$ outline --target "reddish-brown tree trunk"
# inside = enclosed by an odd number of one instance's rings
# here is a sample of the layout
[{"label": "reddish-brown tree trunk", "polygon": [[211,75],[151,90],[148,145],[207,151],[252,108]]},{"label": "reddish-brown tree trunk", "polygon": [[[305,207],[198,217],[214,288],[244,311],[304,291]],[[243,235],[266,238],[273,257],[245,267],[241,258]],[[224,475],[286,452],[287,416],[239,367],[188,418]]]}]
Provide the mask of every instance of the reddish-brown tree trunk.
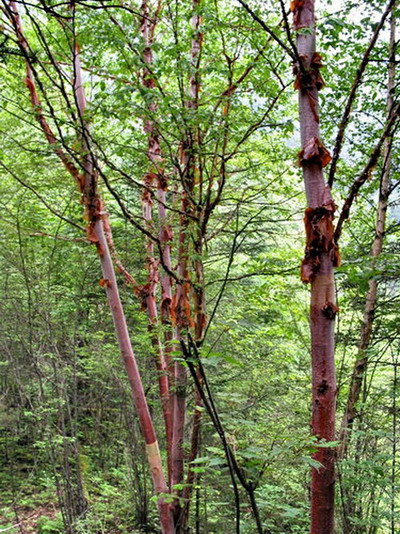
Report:
[{"label": "reddish-brown tree trunk", "polygon": [[[302,265],[302,281],[311,283],[311,304],[310,315],[312,370],[312,431],[317,440],[333,441],[335,437],[336,382],[335,373],[334,350],[334,321],[337,310],[335,299],[334,267],[338,262],[338,250],[333,238],[334,230],[332,220],[335,207],[329,189],[324,183],[323,168],[330,160],[329,154],[320,140],[318,92],[324,85],[320,74],[321,58],[315,48],[315,23],[314,0],[298,0],[291,3],[294,17],[294,27],[297,32],[297,48],[300,62],[296,66],[296,79],[295,86],[299,91],[299,106],[302,149],[299,156],[302,168],[308,206],[305,214],[306,236],[307,241],[305,255]],[[335,449],[322,447],[313,457],[322,465],[312,470],[311,500],[311,534],[334,534],[334,489],[335,475],[334,471]]]},{"label": "reddish-brown tree trunk", "polygon": [[[143,435],[145,439],[147,455],[154,488],[156,494],[167,494],[168,490],[163,473],[162,463],[154,428],[142,384],[141,379],[132,347],[124,313],[120,299],[112,261],[105,236],[101,219],[97,219],[93,229],[93,237],[98,239],[98,247],[108,300],[112,314],[117,337],[120,348],[130,383]],[[162,528],[162,532],[166,534],[172,534],[174,530],[173,521],[169,504],[161,497],[158,503]]]},{"label": "reddish-brown tree trunk", "polygon": [[[171,423],[167,432],[167,442],[169,462],[169,484],[170,492],[172,489],[172,463],[174,400],[175,394],[174,361],[173,363],[172,353],[174,349],[173,342],[173,336],[171,312],[172,300],[172,284],[170,275],[162,267],[161,276],[161,319],[164,330],[164,355],[167,371],[169,383],[169,409],[171,413]],[[158,175],[157,182],[158,218],[160,229],[159,235],[161,250],[161,261],[167,270],[172,271],[171,256],[171,242],[173,237],[172,228],[168,223],[166,205],[167,196],[166,194],[168,185],[164,175]]]},{"label": "reddish-brown tree trunk", "polygon": [[[199,347],[202,340],[206,324],[204,281],[202,251],[205,228],[202,221],[203,213],[199,211],[193,210],[194,206],[189,204],[196,198],[199,206],[202,204],[203,178],[199,151],[201,143],[199,128],[190,126],[187,130],[186,139],[183,144],[182,157],[184,181],[183,179],[184,190],[182,200],[182,211],[191,211],[199,217],[192,232],[194,258],[192,263],[193,267],[193,280],[192,287],[193,307],[190,322],[194,330],[194,341]],[[202,404],[200,392],[196,389],[194,411],[192,421],[192,430],[188,469],[185,487],[182,493],[184,504],[180,510],[180,514],[177,520],[178,532],[187,533],[190,505],[195,479],[195,473],[191,468],[191,463],[196,457],[198,452],[200,437],[202,411],[201,408]],[[201,83],[199,67],[200,63],[203,38],[201,28],[202,18],[199,12],[200,0],[192,0],[193,13],[191,23],[194,34],[191,47],[191,74],[189,82],[189,97],[186,103],[187,109],[198,110]],[[181,221],[183,229],[187,227],[181,234],[183,246],[189,226],[189,220],[186,216],[186,220]],[[201,384],[202,379],[199,373],[197,373]],[[190,291],[188,286],[186,292]]]},{"label": "reddish-brown tree trunk", "polygon": [[[173,412],[170,395],[169,371],[160,334],[156,331],[159,323],[156,294],[159,278],[158,263],[154,256],[154,245],[152,240],[148,238],[146,244],[148,276],[148,282],[145,287],[144,303],[149,317],[149,328],[155,353],[160,395],[162,404],[165,425],[167,449],[167,458],[169,478],[169,487],[172,467],[172,448]],[[149,115],[144,122],[144,130],[148,137],[147,155],[150,168],[145,177],[144,181],[145,189],[142,196],[143,216],[150,233],[154,230],[153,215],[153,201],[152,194],[155,188],[159,189],[159,185],[163,178],[163,164],[159,137],[155,128],[152,116],[158,107],[154,101],[150,101],[147,107]],[[161,7],[160,2],[156,14],[150,13],[148,2],[144,0],[141,7],[142,20],[141,31],[144,43],[143,59],[145,66],[142,79],[145,88],[151,90],[157,85],[151,71],[153,60],[152,44],[158,16],[158,11]],[[165,299],[162,295],[161,311],[164,316]],[[160,235],[161,244],[164,236]],[[166,254],[163,250],[163,259]],[[165,211],[165,202],[163,207]]]},{"label": "reddish-brown tree trunk", "polygon": [[29,62],[29,47],[23,32],[16,2],[10,1],[10,13],[20,48],[26,58],[27,77],[26,82],[35,114],[48,142],[55,147],[55,152],[77,182],[80,188],[88,222],[87,232],[90,241],[95,244],[100,258],[103,277],[100,284],[105,288],[110,309],[112,314],[116,335],[129,380],[141,428],[146,444],[147,456],[155,493],[160,496],[158,504],[161,526],[163,534],[174,534],[174,527],[170,504],[163,499],[168,490],[165,481],[159,448],[154,428],[129,334],[123,307],[121,302],[112,259],[104,228],[107,215],[102,202],[97,192],[97,174],[89,144],[90,135],[88,127],[84,119],[86,101],[84,92],[77,43],[74,50],[74,80],[73,87],[77,110],[81,120],[80,137],[82,148],[84,155],[82,161],[83,175],[71,162],[67,155],[57,145],[56,138],[42,111],[40,99],[35,86],[35,77]]}]

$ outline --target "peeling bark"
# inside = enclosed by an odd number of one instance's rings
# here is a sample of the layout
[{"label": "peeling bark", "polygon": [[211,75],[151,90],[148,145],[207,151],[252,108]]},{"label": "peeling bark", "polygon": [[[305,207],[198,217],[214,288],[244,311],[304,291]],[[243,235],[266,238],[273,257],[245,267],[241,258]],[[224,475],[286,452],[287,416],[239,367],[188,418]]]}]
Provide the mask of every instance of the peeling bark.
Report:
[{"label": "peeling bark", "polygon": [[[173,412],[171,402],[168,366],[161,337],[157,330],[159,322],[156,295],[157,288],[159,281],[159,262],[155,260],[153,240],[146,238],[146,261],[148,273],[148,281],[145,290],[143,306],[147,311],[149,319],[149,329],[155,354],[155,360],[158,377],[159,389],[164,418],[167,448],[168,477],[170,482],[172,466],[172,446]],[[144,184],[146,188],[142,195],[143,217],[149,231],[153,230],[154,225],[153,218],[153,201],[151,191],[161,182],[163,174],[163,164],[159,137],[156,131],[152,117],[157,108],[156,103],[151,100],[148,105],[149,116],[144,120],[144,130],[148,137],[147,157],[151,168],[144,178]],[[150,12],[148,2],[144,0],[141,7],[142,20],[141,25],[141,32],[144,44],[143,59],[145,66],[143,71],[142,82],[144,87],[150,90],[157,85],[151,71],[153,60],[152,44],[158,16],[158,11],[152,19]],[[163,293],[161,309],[166,305],[163,288]],[[165,236],[160,236],[160,242],[164,243],[161,239]],[[165,246],[163,253],[165,257]]]},{"label": "peeling bark", "polygon": [[[87,221],[87,232],[89,240],[96,246],[99,255],[103,277],[100,282],[105,289],[113,320],[116,335],[131,387],[133,397],[141,428],[146,444],[147,456],[155,493],[160,496],[158,503],[159,515],[163,534],[174,534],[173,520],[169,503],[164,500],[163,494],[167,493],[167,488],[163,472],[161,457],[154,428],[129,334],[126,319],[120,297],[113,263],[106,235],[110,230],[103,204],[97,190],[98,177],[89,143],[90,135],[88,126],[84,119],[86,103],[77,43],[75,42],[73,63],[74,73],[73,88],[77,109],[81,122],[80,140],[82,147],[82,162],[83,174],[78,171],[61,148],[56,147],[55,152],[76,181],[82,194],[82,200],[85,207],[85,217]],[[23,32],[16,2],[10,1],[10,12],[20,48],[26,58],[27,80],[27,86],[29,90],[31,102],[38,121],[45,136],[50,145],[55,145],[56,139],[42,112],[41,102],[35,84],[35,76],[28,58],[27,52],[29,48]]]},{"label": "peeling bark", "polygon": [[[194,281],[189,284],[189,232],[191,232],[190,217],[194,210],[200,206],[202,198],[202,174],[199,162],[198,150],[200,145],[200,133],[198,129],[189,126],[181,146],[181,161],[183,166],[180,227],[179,244],[179,275],[182,283],[178,285],[173,307],[179,339],[183,339],[184,334],[190,329],[194,329],[195,344],[199,342],[203,335],[206,322],[202,255],[203,229],[200,218],[192,234],[195,259],[193,261]],[[203,39],[203,35],[201,30],[202,18],[198,12],[201,0],[192,0],[193,13],[191,23],[194,34],[191,45],[191,73],[189,81],[189,97],[185,104],[188,109],[197,110],[199,103],[201,84],[199,69]],[[200,393],[196,389],[195,410],[193,415],[191,444],[188,471],[185,488],[182,494],[184,505],[178,507],[176,516],[177,532],[187,532],[187,525],[189,517],[189,510],[195,476],[191,469],[190,462],[196,458],[198,450],[201,424],[201,412],[198,408],[201,403]],[[183,478],[183,462],[184,458],[182,446],[185,420],[182,414],[186,404],[186,369],[179,362],[175,362],[175,380],[176,398],[174,416],[174,430],[175,467],[179,476]],[[193,205],[194,193],[198,186],[198,206]]]},{"label": "peeling bark", "polygon": [[[294,20],[294,28],[297,33],[296,43],[300,62],[295,68],[296,79],[295,87],[299,92],[299,106],[302,149],[299,158],[302,169],[308,205],[305,216],[306,234],[306,249],[301,271],[302,281],[311,283],[311,304],[310,315],[312,370],[312,431],[318,440],[333,441],[335,436],[336,385],[334,355],[334,319],[337,311],[333,270],[339,261],[338,248],[334,240],[333,218],[335,207],[329,189],[324,183],[323,168],[330,160],[329,153],[320,140],[318,93],[323,86],[323,81],[319,71],[322,65],[321,56],[315,51],[315,23],[314,0],[298,0],[291,3]],[[312,473],[311,498],[311,534],[334,534],[334,489],[335,477],[334,473],[335,453],[333,448],[319,448],[313,458],[322,465],[319,469],[313,468]],[[297,31],[305,28],[310,31],[304,32]]]}]

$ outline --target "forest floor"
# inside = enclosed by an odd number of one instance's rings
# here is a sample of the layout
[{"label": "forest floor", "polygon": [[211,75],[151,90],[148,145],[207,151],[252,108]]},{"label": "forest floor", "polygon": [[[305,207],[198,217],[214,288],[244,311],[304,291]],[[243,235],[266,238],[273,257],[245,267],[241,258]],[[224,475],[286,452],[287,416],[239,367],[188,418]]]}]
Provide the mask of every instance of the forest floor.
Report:
[{"label": "forest floor", "polygon": [[47,503],[34,508],[25,506],[16,506],[14,509],[14,520],[11,520],[0,513],[0,533],[5,532],[12,534],[30,534],[39,532],[40,525],[45,521],[52,520],[56,517],[58,510],[53,503]]}]

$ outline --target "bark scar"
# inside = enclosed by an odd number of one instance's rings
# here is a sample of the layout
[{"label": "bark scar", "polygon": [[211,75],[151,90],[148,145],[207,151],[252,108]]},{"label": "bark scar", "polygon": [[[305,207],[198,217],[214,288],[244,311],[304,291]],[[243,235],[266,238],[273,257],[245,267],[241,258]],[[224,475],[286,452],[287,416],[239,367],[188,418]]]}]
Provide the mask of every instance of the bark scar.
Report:
[{"label": "bark scar", "polygon": [[300,90],[303,94],[307,96],[312,112],[316,121],[319,123],[319,116],[317,106],[317,100],[315,92],[320,90],[325,86],[325,82],[320,71],[323,66],[321,55],[317,52],[313,53],[310,62],[308,56],[301,55],[299,58],[301,65],[295,64],[293,68],[293,72],[295,76],[294,87],[296,90]]},{"label": "bark scar", "polygon": [[329,319],[333,320],[340,309],[335,304],[331,302],[327,302],[321,310],[323,314],[324,315]]},{"label": "bark scar", "polygon": [[304,4],[304,0],[292,0],[290,3],[290,10],[293,14],[294,20],[294,24],[295,30],[299,28],[301,10],[302,10]]},{"label": "bark scar", "polygon": [[322,394],[321,395],[325,394],[329,387],[327,382],[326,380],[322,380],[321,383],[318,384],[317,389],[318,394]]},{"label": "bark scar", "polygon": [[331,156],[327,148],[326,148],[318,137],[313,136],[306,142],[302,150],[300,151],[298,156],[299,160],[299,165],[303,165],[308,162],[316,162],[320,163],[322,168],[329,164],[331,160]]}]

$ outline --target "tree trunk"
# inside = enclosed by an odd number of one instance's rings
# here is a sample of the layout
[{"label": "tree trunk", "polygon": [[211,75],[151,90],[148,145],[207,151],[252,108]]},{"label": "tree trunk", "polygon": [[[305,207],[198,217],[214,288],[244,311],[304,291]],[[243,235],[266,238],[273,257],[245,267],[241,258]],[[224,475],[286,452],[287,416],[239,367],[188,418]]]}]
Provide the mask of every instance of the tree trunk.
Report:
[{"label": "tree trunk", "polygon": [[[186,137],[182,143],[183,184],[182,199],[182,208],[180,242],[180,266],[181,272],[179,276],[185,280],[189,277],[188,265],[189,259],[187,254],[189,243],[188,234],[190,230],[190,214],[200,215],[199,211],[202,201],[202,174],[199,154],[200,140],[200,133],[197,124],[193,127],[189,125],[186,132]],[[189,309],[189,284],[182,283],[177,292],[177,303],[181,302],[177,310],[181,318],[181,333],[189,326],[194,328],[194,341],[198,347],[201,342],[206,324],[202,247],[204,237],[203,233],[202,217],[200,216],[191,234],[193,245],[194,258],[192,262],[192,272],[194,280],[192,284],[192,310]],[[195,460],[198,452],[200,437],[202,406],[200,393],[196,388],[195,397],[195,407],[192,420],[192,432],[186,483],[182,493],[183,503],[177,511],[176,521],[177,533],[186,533],[188,527],[190,503],[192,497],[195,474],[192,470],[191,462]],[[189,97],[185,104],[187,108],[194,111],[198,109],[201,84],[199,69],[202,49],[203,35],[201,30],[202,18],[198,11],[202,0],[192,0],[192,6],[193,12],[191,22],[193,33],[190,62],[191,66],[191,73],[189,81]],[[176,383],[178,388],[180,381],[186,380],[186,371],[177,361],[176,372]],[[177,424],[183,433],[184,419]],[[187,318],[183,314],[185,306],[187,311]],[[179,403],[179,389],[177,389],[177,399]],[[198,205],[195,205],[195,197]]]},{"label": "tree trunk", "polygon": [[[360,394],[364,377],[368,367],[368,350],[370,343],[377,300],[378,281],[372,278],[368,283],[368,290],[364,310],[363,320],[358,348],[358,355],[353,369],[345,411],[341,425],[339,437],[341,444],[338,450],[338,458],[342,459],[345,455],[347,450],[350,432],[353,426],[353,422],[356,415],[356,407]],[[375,236],[371,250],[372,262],[376,261],[382,251],[385,232],[387,210],[390,191],[391,155],[392,136],[388,136],[385,141],[383,154],[384,163],[380,186],[375,229]],[[387,91],[387,116],[390,117],[392,113],[394,102],[396,51],[396,40],[395,36],[396,24],[394,13],[395,5],[392,9],[390,29],[390,36]]]},{"label": "tree trunk", "polygon": [[[311,307],[310,311],[312,374],[312,431],[317,440],[333,441],[335,436],[336,381],[334,355],[334,321],[337,310],[335,299],[334,268],[339,262],[338,249],[333,239],[334,229],[332,222],[335,208],[329,189],[324,183],[323,168],[330,160],[329,153],[320,141],[319,113],[318,108],[318,92],[324,85],[320,74],[321,58],[315,48],[315,23],[314,0],[292,1],[294,20],[294,27],[297,32],[297,46],[299,61],[295,68],[296,76],[295,86],[299,91],[299,103],[301,138],[302,148],[299,157],[302,168],[308,206],[305,213],[306,239],[305,257],[302,263],[302,280],[311,284]],[[311,502],[311,534],[334,534],[334,488],[335,476],[334,472],[335,454],[334,449],[322,447],[313,457],[322,467],[312,469]]]},{"label": "tree trunk", "polygon": [[[156,366],[158,375],[159,389],[164,418],[166,435],[169,488],[171,490],[172,452],[173,410],[170,394],[169,366],[165,356],[165,352],[160,333],[157,333],[157,327],[159,322],[156,296],[156,292],[159,279],[158,264],[154,256],[154,245],[151,239],[147,238],[146,244],[148,277],[148,282],[145,287],[145,292],[143,304],[147,311],[149,319],[149,329],[155,354]],[[151,192],[157,187],[158,193],[160,199],[160,183],[164,183],[163,163],[159,136],[156,130],[152,116],[157,108],[157,104],[152,100],[147,104],[148,116],[144,121],[144,130],[148,137],[147,155],[150,167],[144,178],[145,189],[142,195],[143,217],[149,231],[153,231],[153,201]],[[157,86],[151,70],[153,63],[153,54],[152,49],[154,34],[158,18],[158,10],[162,8],[160,2],[156,14],[150,13],[148,2],[144,0],[141,7],[142,22],[141,27],[141,32],[144,44],[143,58],[144,66],[142,80],[143,85],[146,89],[150,90]],[[160,242],[163,246],[161,259],[169,261],[168,267],[170,267],[169,246],[165,241],[164,231],[160,233]],[[164,275],[163,279],[161,311],[164,318],[166,298],[164,295],[166,283]],[[157,210],[165,209],[165,204]],[[168,251],[164,250],[168,245]]]},{"label": "tree trunk", "polygon": [[87,232],[89,240],[96,245],[100,260],[103,277],[100,284],[105,288],[114,324],[116,335],[129,380],[142,432],[145,440],[148,462],[155,492],[159,496],[158,505],[162,534],[174,534],[174,527],[170,504],[163,497],[168,491],[164,476],[160,453],[153,423],[150,413],[129,334],[126,319],[120,297],[111,254],[106,236],[105,227],[108,228],[107,214],[97,191],[97,174],[90,145],[90,133],[84,118],[86,103],[77,43],[74,47],[73,70],[74,74],[73,87],[76,106],[81,123],[79,135],[83,153],[82,162],[83,174],[71,163],[69,158],[63,150],[57,146],[57,141],[42,111],[40,99],[35,86],[35,75],[29,60],[29,47],[23,32],[16,2],[10,1],[10,17],[14,26],[19,46],[26,60],[27,77],[26,82],[36,117],[49,143],[54,146],[55,152],[78,184],[80,189],[88,223]]}]

